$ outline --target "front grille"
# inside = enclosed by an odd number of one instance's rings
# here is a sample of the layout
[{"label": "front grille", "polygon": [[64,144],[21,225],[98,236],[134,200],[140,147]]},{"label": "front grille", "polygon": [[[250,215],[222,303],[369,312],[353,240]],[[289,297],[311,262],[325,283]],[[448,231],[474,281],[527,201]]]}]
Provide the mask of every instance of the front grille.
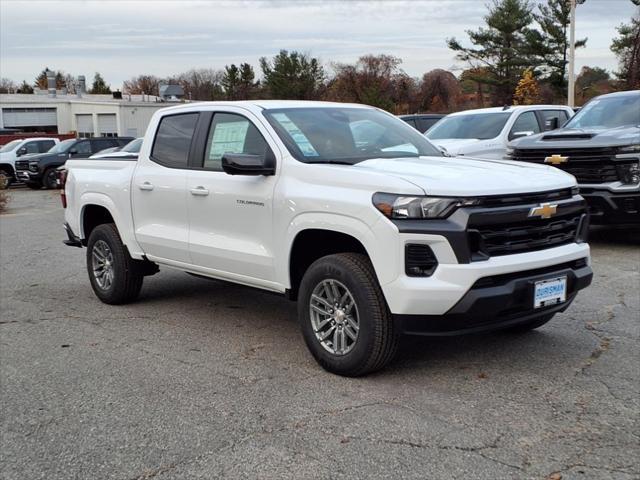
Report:
[{"label": "front grille", "polygon": [[558,148],[556,149],[515,149],[512,155],[512,159],[515,160],[541,164],[545,164],[545,158],[555,154],[569,157],[567,162],[562,164],[552,165],[576,177],[578,183],[587,184],[596,184],[612,182],[619,180],[618,172],[616,167],[620,162],[614,162],[615,152],[614,148]]},{"label": "front grille", "polygon": [[584,212],[575,210],[547,219],[533,219],[523,215],[521,219],[505,222],[497,220],[493,222],[485,215],[481,224],[474,225],[472,215],[469,225],[469,238],[472,251],[477,259],[489,257],[529,252],[555,247],[575,242]]},{"label": "front grille", "polygon": [[27,160],[19,160],[15,162],[16,170],[28,170],[29,168],[29,161]]}]

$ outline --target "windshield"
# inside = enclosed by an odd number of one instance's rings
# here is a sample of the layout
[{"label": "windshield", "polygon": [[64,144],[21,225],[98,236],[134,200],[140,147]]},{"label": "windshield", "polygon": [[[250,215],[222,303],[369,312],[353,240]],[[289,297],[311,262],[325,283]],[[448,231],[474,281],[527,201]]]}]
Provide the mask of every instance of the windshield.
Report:
[{"label": "windshield", "polygon": [[562,128],[593,128],[606,129],[627,126],[640,125],[640,95],[636,94],[600,98],[593,99],[583,106]]},{"label": "windshield", "polygon": [[431,140],[450,139],[477,139],[482,140],[495,138],[499,135],[511,114],[511,112],[499,112],[495,113],[485,113],[469,114],[449,116],[442,119],[437,123],[426,133],[426,137]]},{"label": "windshield", "polygon": [[59,143],[50,149],[47,153],[65,153],[76,141],[76,139],[68,139]]},{"label": "windshield", "polygon": [[418,132],[401,120],[383,112],[369,108],[313,107],[311,108],[290,108],[264,110],[264,115],[295,158],[306,163],[338,163],[353,164],[373,158],[390,158],[428,156],[442,156],[441,152]]},{"label": "windshield", "polygon": [[123,147],[120,151],[130,153],[139,153],[142,144],[143,138],[139,138],[130,142]]},{"label": "windshield", "polygon": [[10,142],[5,145],[1,148],[0,149],[0,153],[3,153],[12,151],[23,141],[19,139]]}]

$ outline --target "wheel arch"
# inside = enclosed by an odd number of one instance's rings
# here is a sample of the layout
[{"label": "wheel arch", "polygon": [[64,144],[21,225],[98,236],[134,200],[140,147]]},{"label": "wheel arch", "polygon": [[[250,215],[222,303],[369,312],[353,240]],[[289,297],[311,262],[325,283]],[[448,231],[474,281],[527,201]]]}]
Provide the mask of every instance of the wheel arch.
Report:
[{"label": "wheel arch", "polygon": [[377,243],[373,231],[362,220],[341,215],[320,213],[318,214],[306,214],[297,218],[291,223],[287,236],[287,262],[282,262],[286,271],[281,273],[286,282],[288,295],[292,300],[296,298],[300,282],[305,271],[314,261],[323,256],[338,253],[360,253],[366,255],[372,263],[379,281],[384,280],[385,272],[383,267],[378,260],[379,241]]}]

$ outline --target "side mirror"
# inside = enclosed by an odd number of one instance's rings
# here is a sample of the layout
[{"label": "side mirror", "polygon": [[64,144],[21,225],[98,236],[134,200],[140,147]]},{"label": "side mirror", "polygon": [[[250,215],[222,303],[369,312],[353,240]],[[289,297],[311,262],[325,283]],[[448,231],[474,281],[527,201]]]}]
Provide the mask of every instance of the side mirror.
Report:
[{"label": "side mirror", "polygon": [[228,174],[233,175],[263,175],[267,176],[275,174],[275,158],[270,150],[264,155],[232,153],[225,153],[222,157],[221,161],[223,170]]},{"label": "side mirror", "polygon": [[18,157],[22,156],[26,154],[27,154],[27,148],[24,146],[17,150],[16,155]]},{"label": "side mirror", "polygon": [[557,117],[553,117],[548,119],[545,121],[545,131],[556,130],[559,126],[559,118]]},{"label": "side mirror", "polygon": [[72,148],[69,150],[69,154],[70,156],[78,154],[78,150],[76,148]]},{"label": "side mirror", "polygon": [[534,134],[534,132],[532,131],[517,131],[519,132],[515,132],[511,135],[511,139],[515,139],[524,137],[529,136]]},{"label": "side mirror", "polygon": [[438,146],[438,148],[443,155],[443,156],[447,157],[451,157],[454,156],[450,154],[446,148],[442,146]]}]

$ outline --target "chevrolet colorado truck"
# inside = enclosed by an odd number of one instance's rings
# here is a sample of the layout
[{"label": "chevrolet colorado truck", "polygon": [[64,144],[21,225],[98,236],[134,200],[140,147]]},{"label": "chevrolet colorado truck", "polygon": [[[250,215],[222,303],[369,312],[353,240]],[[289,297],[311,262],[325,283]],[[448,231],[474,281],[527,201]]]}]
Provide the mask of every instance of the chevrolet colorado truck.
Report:
[{"label": "chevrolet colorado truck", "polygon": [[580,189],[590,208],[592,223],[605,224],[640,224],[640,90],[604,94],[587,102],[561,129],[512,141],[507,157],[514,160],[552,165],[574,175],[578,182]]},{"label": "chevrolet colorado truck", "polygon": [[159,110],[150,122],[137,160],[68,160],[61,183],[68,246],[86,247],[86,266],[91,286],[99,299],[113,305],[135,300],[145,277],[165,267],[275,292],[297,300],[300,326],[308,349],[322,367],[339,375],[357,376],[380,369],[394,357],[401,334],[442,336],[500,329],[524,331],[539,327],[570,306],[578,291],[590,285],[592,275],[587,237],[588,214],[573,177],[555,168],[501,160],[469,160],[446,157],[414,128],[390,114],[368,106],[321,102],[253,101],[187,104]]}]

